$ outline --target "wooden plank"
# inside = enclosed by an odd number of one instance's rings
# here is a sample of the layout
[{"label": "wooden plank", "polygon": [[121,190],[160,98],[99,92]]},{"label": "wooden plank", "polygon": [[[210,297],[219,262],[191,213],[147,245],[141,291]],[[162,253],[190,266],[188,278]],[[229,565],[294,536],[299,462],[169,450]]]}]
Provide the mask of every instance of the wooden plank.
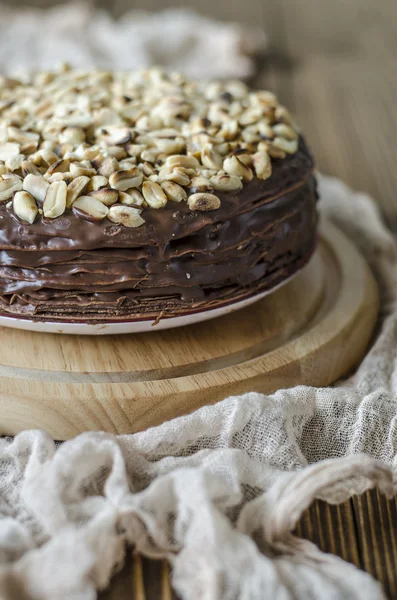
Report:
[{"label": "wooden plank", "polygon": [[372,490],[362,495],[354,497],[349,501],[335,507],[320,501],[314,502],[304,514],[295,533],[314,542],[322,551],[333,553],[367,571],[382,583],[387,596],[392,599],[397,599],[397,499],[387,500],[376,490]]},{"label": "wooden plank", "polygon": [[226,5],[222,2],[214,2],[211,0],[202,0],[198,6],[197,0],[176,0],[170,4],[169,0],[135,0],[132,6],[131,0],[114,0],[111,2],[108,0],[97,0],[97,5],[103,7],[110,8],[115,16],[119,16],[128,10],[135,9],[142,10],[157,11],[171,8],[177,8],[192,9],[204,15],[208,15],[213,18],[225,21],[238,22],[247,25],[252,25],[259,26],[263,21],[263,7],[265,3],[260,0],[251,0],[243,4],[237,0],[228,1],[226,10]]},{"label": "wooden plank", "polygon": [[132,554],[129,550],[126,555],[125,562],[122,568],[112,579],[109,587],[98,594],[98,600],[132,600],[132,594],[133,584],[132,580],[133,564]]},{"label": "wooden plank", "polygon": [[291,76],[296,66],[295,59],[288,51],[286,44],[286,28],[285,17],[282,5],[278,0],[272,0],[264,3],[264,29],[268,35],[268,41],[269,45],[261,67],[255,80],[255,87],[259,88],[270,89],[276,93],[282,102],[293,110],[293,80]]},{"label": "wooden plank", "polygon": [[108,589],[99,594],[98,600],[176,600],[176,596],[172,590],[171,583],[170,567],[166,561],[158,560],[152,560],[141,557],[134,552],[128,551],[126,556],[125,563],[121,571],[115,575]]},{"label": "wooden plank", "polygon": [[317,501],[310,506],[308,510],[304,513],[297,527],[296,534],[311,541],[317,545],[322,551],[335,554],[359,567],[361,566],[359,549],[356,536],[354,511],[351,502],[346,502],[338,506],[330,505],[321,501]]},{"label": "wooden plank", "polygon": [[386,592],[390,598],[397,598],[397,574],[396,570],[397,558],[397,509],[396,500],[387,500],[376,490],[372,490],[361,496],[352,499],[357,527],[357,539],[362,557],[361,564],[362,568],[369,572],[377,579],[383,583]]},{"label": "wooden plank", "polygon": [[395,166],[395,154],[397,134],[397,121],[395,107],[397,84],[393,75],[396,66],[395,25],[397,14],[397,3],[387,0],[381,0],[375,4],[369,0],[346,2],[339,0],[317,2],[315,6],[312,0],[279,0],[284,12],[285,36],[284,40],[286,54],[294,59],[295,67],[288,75],[293,81],[292,97],[284,98],[295,108],[298,118],[314,152],[320,169],[340,177],[355,188],[365,190],[377,198],[390,224],[397,232],[397,204]]},{"label": "wooden plank", "polygon": [[171,585],[170,567],[167,561],[144,559],[143,562],[143,577],[147,596],[147,600],[155,599],[162,600],[173,600],[175,597],[172,590]]}]

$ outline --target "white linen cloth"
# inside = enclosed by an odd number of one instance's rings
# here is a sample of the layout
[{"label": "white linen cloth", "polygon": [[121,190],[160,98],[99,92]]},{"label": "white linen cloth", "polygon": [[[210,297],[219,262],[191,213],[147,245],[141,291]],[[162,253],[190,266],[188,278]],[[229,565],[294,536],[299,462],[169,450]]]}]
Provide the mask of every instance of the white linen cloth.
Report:
[{"label": "white linen cloth", "polygon": [[[336,503],[376,485],[389,497],[396,492],[393,476],[396,466],[397,436],[397,307],[396,242],[381,222],[375,203],[365,195],[353,193],[340,180],[321,178],[321,210],[356,243],[373,268],[382,290],[383,323],[378,338],[354,376],[333,387],[319,389],[301,386],[266,396],[254,393],[228,399],[142,433],[117,437],[102,433],[87,433],[57,447],[49,435],[41,431],[28,431],[0,442],[0,597],[6,600],[92,600],[123,560],[126,541],[147,556],[166,557],[173,563],[173,584],[183,600],[206,598],[213,600],[259,600],[265,596],[277,600],[325,600],[346,599],[375,600],[384,598],[380,585],[369,576],[334,556],[321,553],[312,543],[291,535],[301,513],[317,497]],[[39,16],[32,10],[21,20],[20,13],[4,8],[0,25],[0,65],[13,67],[52,66],[46,47],[57,60],[70,59],[71,50],[78,64],[99,62],[88,17],[72,36],[75,15],[88,10],[74,5]],[[158,25],[159,16],[131,15],[117,25],[102,13],[92,17],[102,33],[98,37],[103,51],[99,56],[108,66],[129,67],[150,63],[154,55],[146,48],[147,38]],[[253,65],[245,55],[232,64],[229,57],[238,55],[240,29],[225,25],[222,33],[218,25],[207,20],[196,44],[203,46],[202,32],[206,30],[206,42],[216,33],[211,48],[215,60],[208,62],[208,54],[185,57],[179,52],[185,42],[179,29],[178,51],[166,55],[173,68],[186,68],[198,75],[227,75],[248,75]],[[176,14],[196,28],[199,18],[190,13],[166,13],[171,32]],[[129,30],[138,36],[123,54],[112,45],[130,39]],[[48,32],[46,41],[32,31]],[[13,27],[19,30],[19,40],[12,39]],[[11,47],[19,49],[15,56],[8,53]]]},{"label": "white linen cloth", "polygon": [[170,9],[159,12],[129,11],[116,21],[104,11],[94,11],[88,4],[78,2],[70,4],[62,4],[46,10],[22,8],[0,4],[0,71],[11,73],[54,68],[61,62],[68,62],[74,67],[98,67],[121,70],[145,67],[153,65],[169,67],[177,71],[187,73],[190,77],[213,78],[225,78],[248,77],[254,73],[256,55],[266,47],[266,35],[259,29],[247,29],[242,25],[214,21],[187,9]]}]

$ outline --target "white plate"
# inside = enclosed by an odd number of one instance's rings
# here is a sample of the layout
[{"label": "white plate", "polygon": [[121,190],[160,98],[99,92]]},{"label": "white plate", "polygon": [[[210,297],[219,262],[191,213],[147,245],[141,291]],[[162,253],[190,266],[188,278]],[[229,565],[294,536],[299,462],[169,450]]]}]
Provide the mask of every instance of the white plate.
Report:
[{"label": "white plate", "polygon": [[297,275],[298,271],[290,277],[271,289],[243,300],[220,307],[177,317],[163,318],[155,325],[153,320],[127,320],[120,322],[107,322],[97,323],[81,322],[69,323],[58,321],[35,321],[18,317],[0,315],[0,326],[37,332],[82,335],[112,335],[164,330],[202,322],[228,314],[248,306],[267,296],[287,283]]}]

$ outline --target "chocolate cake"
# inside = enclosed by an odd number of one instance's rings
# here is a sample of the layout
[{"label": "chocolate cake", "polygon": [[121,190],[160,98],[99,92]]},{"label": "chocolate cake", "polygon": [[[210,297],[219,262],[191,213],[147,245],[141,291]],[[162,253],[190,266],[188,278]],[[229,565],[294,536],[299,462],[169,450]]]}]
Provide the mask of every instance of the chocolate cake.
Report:
[{"label": "chocolate cake", "polygon": [[271,92],[249,90],[243,83],[234,81],[217,83],[193,82],[178,74],[167,74],[157,69],[123,73],[73,71],[66,67],[59,71],[34,74],[29,80],[2,79],[0,83],[0,313],[38,320],[77,321],[112,321],[132,319],[165,318],[224,305],[270,289],[289,278],[308,261],[316,245],[316,189],[311,154],[290,115]]}]

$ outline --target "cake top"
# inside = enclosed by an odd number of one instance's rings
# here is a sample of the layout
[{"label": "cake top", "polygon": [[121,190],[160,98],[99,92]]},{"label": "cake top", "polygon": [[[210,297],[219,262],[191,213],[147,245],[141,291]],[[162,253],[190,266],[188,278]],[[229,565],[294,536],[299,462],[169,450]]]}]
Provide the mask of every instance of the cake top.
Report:
[{"label": "cake top", "polygon": [[257,178],[264,180],[272,175],[272,161],[282,159],[298,150],[299,134],[288,111],[280,105],[275,95],[267,91],[252,91],[241,81],[217,82],[192,81],[177,73],[168,74],[157,68],[142,71],[115,73],[100,71],[73,71],[66,66],[57,72],[36,73],[24,81],[0,77],[0,203],[5,203],[19,221],[33,225],[37,219],[56,219],[69,210],[82,220],[95,221],[106,219],[127,227],[139,227],[144,224],[142,208],[162,209],[168,202],[185,202],[191,211],[209,211],[219,209],[221,201],[216,192],[238,192],[245,183]]}]

